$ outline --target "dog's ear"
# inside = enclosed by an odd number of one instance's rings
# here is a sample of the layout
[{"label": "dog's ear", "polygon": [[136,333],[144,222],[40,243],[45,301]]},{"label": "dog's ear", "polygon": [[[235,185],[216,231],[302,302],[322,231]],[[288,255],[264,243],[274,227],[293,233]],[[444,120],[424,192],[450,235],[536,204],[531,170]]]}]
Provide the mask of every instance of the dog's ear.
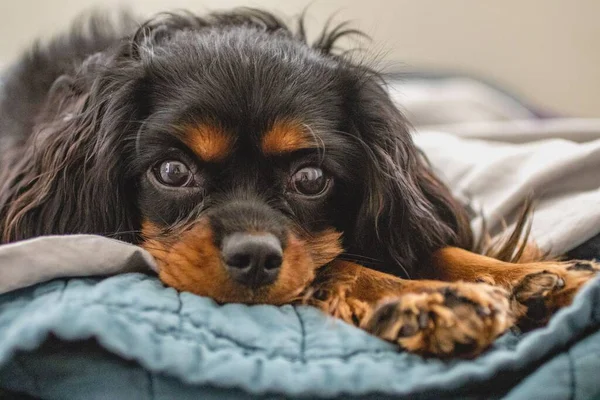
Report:
[{"label": "dog's ear", "polygon": [[80,233],[116,234],[116,238],[132,241],[136,238],[134,231],[138,225],[134,200],[135,183],[126,173],[125,163],[135,147],[135,142],[130,136],[135,137],[138,127],[136,105],[140,103],[133,97],[135,78],[129,74],[125,80],[93,73],[92,68],[102,69],[102,59],[92,57],[82,67],[83,71],[73,77],[64,76],[56,80],[47,98],[44,111],[39,114],[37,123],[22,152],[10,155],[11,159],[4,160],[4,169],[1,173],[0,206],[0,224],[1,242],[15,241],[35,236],[53,234]]},{"label": "dog's ear", "polygon": [[472,236],[465,209],[455,200],[449,190],[431,171],[425,160],[412,141],[409,124],[390,98],[379,78],[366,72],[357,88],[351,105],[352,125],[351,129],[360,139],[365,155],[364,185],[362,191],[362,203],[359,207],[352,245],[353,250],[394,265],[383,267],[397,273],[412,275],[417,268],[416,261],[423,260],[435,250],[446,245],[470,246]]}]

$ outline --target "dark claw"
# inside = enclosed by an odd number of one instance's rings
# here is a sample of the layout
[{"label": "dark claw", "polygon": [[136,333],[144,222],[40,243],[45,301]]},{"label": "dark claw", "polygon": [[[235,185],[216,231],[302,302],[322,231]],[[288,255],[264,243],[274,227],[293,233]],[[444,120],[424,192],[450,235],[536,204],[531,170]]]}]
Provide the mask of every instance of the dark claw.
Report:
[{"label": "dark claw", "polygon": [[377,311],[373,319],[374,323],[378,324],[381,323],[386,322],[392,319],[396,316],[397,312],[397,303],[390,303],[382,306]]},{"label": "dark claw", "polygon": [[476,308],[476,312],[479,316],[486,317],[490,316],[492,314],[492,310],[490,308],[481,306],[477,306]]},{"label": "dark claw", "polygon": [[427,328],[429,320],[429,316],[428,313],[423,312],[419,314],[418,320],[418,324],[420,329],[424,329]]},{"label": "dark claw", "polygon": [[415,335],[419,330],[419,328],[415,325],[411,323],[406,323],[408,324],[403,325],[400,329],[397,336],[400,337],[407,337]]},{"label": "dark claw", "polygon": [[449,289],[445,289],[443,292],[444,298],[444,305],[447,307],[452,308],[469,301],[466,299],[461,297],[455,292]]}]

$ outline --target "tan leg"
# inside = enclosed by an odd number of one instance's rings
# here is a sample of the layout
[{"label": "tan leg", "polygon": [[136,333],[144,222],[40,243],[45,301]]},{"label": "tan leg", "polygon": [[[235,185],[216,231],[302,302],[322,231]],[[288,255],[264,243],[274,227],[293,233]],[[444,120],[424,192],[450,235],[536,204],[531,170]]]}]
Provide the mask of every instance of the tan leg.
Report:
[{"label": "tan leg", "polygon": [[547,261],[516,263],[509,263],[473,253],[462,249],[447,247],[436,252],[427,266],[423,268],[421,277],[446,281],[483,282],[500,286],[512,292],[512,307],[521,325],[527,328],[544,324],[556,310],[570,304],[578,290],[595,276],[600,270],[600,264],[588,261]]},{"label": "tan leg", "polygon": [[317,279],[304,296],[305,302],[320,308],[325,312],[360,327],[381,338],[390,341],[411,352],[439,356],[473,356],[488,347],[493,340],[514,324],[508,298],[508,292],[500,288],[482,283],[448,282],[420,280],[404,280],[348,262],[334,261],[320,270]]}]

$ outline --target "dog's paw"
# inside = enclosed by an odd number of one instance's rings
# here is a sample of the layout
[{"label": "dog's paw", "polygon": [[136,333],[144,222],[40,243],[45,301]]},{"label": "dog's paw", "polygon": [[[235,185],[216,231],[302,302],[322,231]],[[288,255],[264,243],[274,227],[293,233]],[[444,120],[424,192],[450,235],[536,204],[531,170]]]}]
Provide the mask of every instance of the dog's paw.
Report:
[{"label": "dog's paw", "polygon": [[362,324],[365,330],[381,338],[397,344],[405,350],[421,354],[442,357],[454,356],[471,357],[486,349],[496,338],[512,326],[514,321],[509,304],[509,293],[500,288],[481,283],[467,283],[459,282],[450,284],[440,289],[418,293],[408,293],[384,302],[377,306],[373,312]]},{"label": "dog's paw", "polygon": [[513,308],[520,316],[518,324],[523,328],[528,329],[545,324],[554,312],[558,309],[569,305],[581,287],[596,276],[600,271],[600,265],[590,261],[569,261],[550,266],[538,272],[527,274],[514,285],[512,290]]}]

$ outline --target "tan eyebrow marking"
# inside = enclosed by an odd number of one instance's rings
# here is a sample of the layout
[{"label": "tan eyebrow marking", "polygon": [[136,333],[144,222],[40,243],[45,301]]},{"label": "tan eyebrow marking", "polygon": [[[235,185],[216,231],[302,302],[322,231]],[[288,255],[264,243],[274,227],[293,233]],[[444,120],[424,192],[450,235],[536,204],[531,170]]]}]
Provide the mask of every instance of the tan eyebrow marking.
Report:
[{"label": "tan eyebrow marking", "polygon": [[302,149],[317,147],[313,137],[302,124],[296,121],[279,121],[274,123],[270,130],[266,132],[262,138],[261,145],[263,153],[274,155],[291,152]]},{"label": "tan eyebrow marking", "polygon": [[182,140],[196,155],[204,161],[211,162],[223,161],[230,153],[232,149],[235,140],[233,136],[216,125],[203,124],[187,126],[182,130]]}]

